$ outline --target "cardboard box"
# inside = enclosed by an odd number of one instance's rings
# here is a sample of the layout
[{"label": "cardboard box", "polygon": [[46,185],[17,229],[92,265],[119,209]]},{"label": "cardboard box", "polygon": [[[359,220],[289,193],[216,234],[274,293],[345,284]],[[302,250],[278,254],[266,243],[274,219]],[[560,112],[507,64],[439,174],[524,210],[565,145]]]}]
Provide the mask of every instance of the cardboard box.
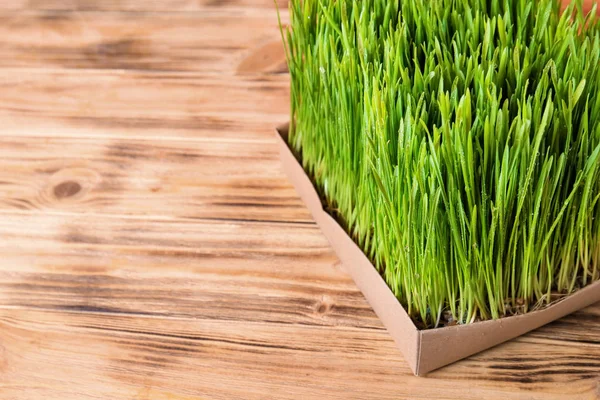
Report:
[{"label": "cardboard box", "polygon": [[288,124],[277,129],[277,137],[282,167],[338,256],[351,276],[389,332],[411,368],[415,375],[423,375],[429,372],[514,338],[594,303],[600,301],[600,280],[543,309],[522,315],[507,317],[500,319],[426,330],[419,330],[370,261],[339,224],[323,208],[320,198],[311,181],[287,144]]}]

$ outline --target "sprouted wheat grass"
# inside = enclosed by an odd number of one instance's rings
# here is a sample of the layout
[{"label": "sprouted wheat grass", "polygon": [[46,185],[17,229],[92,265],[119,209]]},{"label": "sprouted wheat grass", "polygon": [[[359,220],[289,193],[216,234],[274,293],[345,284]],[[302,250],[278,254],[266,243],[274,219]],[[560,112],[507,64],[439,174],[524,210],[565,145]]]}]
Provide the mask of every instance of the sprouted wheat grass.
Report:
[{"label": "sprouted wheat grass", "polygon": [[584,15],[577,1],[561,14],[558,0],[450,0],[446,1],[398,0],[292,0],[290,4],[291,26],[284,33],[291,79],[291,123],[289,140],[330,207],[345,224],[350,235],[368,255],[411,316],[429,327],[436,327],[444,313],[460,323],[499,317],[550,302],[554,293],[568,293],[599,278],[600,244],[600,95],[600,28],[594,12]]}]

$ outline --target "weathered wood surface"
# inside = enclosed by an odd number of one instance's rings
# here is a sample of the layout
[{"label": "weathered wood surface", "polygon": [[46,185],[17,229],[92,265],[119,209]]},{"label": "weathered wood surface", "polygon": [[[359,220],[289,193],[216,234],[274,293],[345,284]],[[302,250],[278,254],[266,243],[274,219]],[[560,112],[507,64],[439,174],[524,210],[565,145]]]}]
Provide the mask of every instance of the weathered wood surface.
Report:
[{"label": "weathered wood surface", "polygon": [[[90,11],[144,12],[204,12],[212,10],[230,10],[250,12],[261,12],[274,9],[275,0],[148,0],[142,1],[134,0],[12,0],[3,0],[0,4],[0,10],[16,10],[75,11],[83,12]],[[277,0],[279,7],[284,8],[287,4],[287,0]]]},{"label": "weathered wood surface", "polygon": [[[283,72],[287,71],[281,39],[277,34],[278,22],[276,11],[250,12],[242,10],[227,12],[218,11],[169,13],[59,12],[18,12],[0,14],[0,66],[34,67],[118,69],[153,71],[194,71],[203,73],[230,74],[237,69],[246,74],[252,73],[251,59],[257,59],[265,68],[259,72]],[[244,27],[244,35],[237,35],[240,25]],[[287,22],[284,16],[282,23]]]},{"label": "weathered wood surface", "polygon": [[0,3],[0,398],[5,399],[264,399],[268,398],[461,399],[600,399],[600,305],[595,305],[520,338],[430,374],[429,378],[414,378],[383,327],[342,267],[279,169],[271,128],[287,119],[288,88],[273,3],[269,0],[69,1],[8,0]]}]

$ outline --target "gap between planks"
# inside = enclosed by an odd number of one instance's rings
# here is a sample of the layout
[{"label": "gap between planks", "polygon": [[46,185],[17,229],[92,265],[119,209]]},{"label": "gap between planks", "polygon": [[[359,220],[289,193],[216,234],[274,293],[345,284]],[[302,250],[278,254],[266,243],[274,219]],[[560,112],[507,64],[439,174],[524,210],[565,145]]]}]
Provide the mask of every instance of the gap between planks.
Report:
[{"label": "gap between planks", "polygon": [[[292,220],[260,219],[248,219],[228,217],[197,217],[175,216],[167,216],[155,214],[136,215],[124,214],[118,214],[107,212],[103,213],[85,212],[85,215],[89,217],[131,220],[135,222],[145,221],[161,222],[159,221],[170,222],[174,222],[178,221],[185,222],[219,222],[241,224],[276,225],[291,226],[307,226],[316,227],[316,223],[311,220],[304,221]],[[28,216],[38,214],[71,217],[79,217],[83,213],[76,211],[67,211],[40,209],[21,210],[17,209],[0,209],[0,215],[17,215]]]},{"label": "gap between planks", "polygon": [[[219,319],[206,316],[184,316],[161,314],[155,314],[132,311],[103,311],[101,307],[97,307],[99,310],[93,310],[94,307],[90,307],[90,310],[78,310],[74,308],[64,307],[49,307],[25,305],[0,305],[0,310],[28,311],[59,314],[74,315],[92,315],[105,316],[111,318],[124,318],[175,321],[183,322],[205,320],[211,323],[217,323],[221,322],[230,323],[246,323],[250,322],[254,325],[265,325],[270,326],[275,325],[303,327],[320,329],[325,328],[359,332],[367,331],[388,332],[384,326],[365,325],[332,324],[328,325],[318,324],[301,321],[265,320],[261,321],[257,320],[233,319],[229,318]],[[536,343],[549,344],[552,340],[550,339],[545,342],[532,340],[532,343]],[[116,333],[121,331],[115,328]]]}]

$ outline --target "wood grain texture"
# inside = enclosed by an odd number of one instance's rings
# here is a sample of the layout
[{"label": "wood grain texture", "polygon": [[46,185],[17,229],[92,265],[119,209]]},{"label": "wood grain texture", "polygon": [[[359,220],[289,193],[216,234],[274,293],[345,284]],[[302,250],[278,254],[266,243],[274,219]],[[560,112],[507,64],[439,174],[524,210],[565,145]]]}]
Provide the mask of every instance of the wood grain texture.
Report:
[{"label": "wood grain texture", "polygon": [[36,140],[31,138],[0,136],[0,157],[3,161],[0,171],[0,211],[17,210],[108,213],[118,215],[143,216],[166,219],[196,219],[200,218],[269,221],[286,221],[312,223],[310,215],[280,170],[277,149],[265,141],[225,140],[169,141],[55,137]]},{"label": "wood grain texture", "polygon": [[[148,0],[144,1],[132,0],[16,0],[3,0],[0,4],[0,10],[9,11],[27,11],[34,10],[57,11],[95,12],[99,11],[120,12],[195,12],[200,13],[217,9],[230,11],[257,12],[271,11],[274,7],[275,0]],[[276,0],[280,8],[285,8],[288,0]]]},{"label": "wood grain texture", "polygon": [[[0,273],[0,341],[4,347],[7,380],[15,385],[0,386],[7,396],[18,391],[32,376],[28,371],[41,363],[60,364],[59,372],[39,375],[30,398],[38,397],[51,386],[56,397],[78,398],[78,391],[69,384],[72,374],[80,370],[82,388],[100,386],[94,396],[132,398],[141,392],[149,399],[167,393],[177,398],[266,398],[328,397],[383,398],[456,398],[455,385],[461,386],[460,398],[593,398],[600,358],[599,306],[594,306],[516,340],[436,372],[424,379],[414,377],[359,291],[343,271],[314,224],[296,230],[293,238],[285,234],[291,228],[285,224],[240,223],[143,221],[143,227],[130,228],[131,219],[108,218],[100,223],[95,216],[27,214],[2,218],[0,234],[5,239],[1,248],[4,260]],[[18,245],[26,242],[30,243],[26,255]],[[163,232],[171,232],[168,239],[163,239]],[[258,263],[265,270],[257,274]]]},{"label": "wood grain texture", "polygon": [[426,378],[414,378],[393,342],[328,245],[279,168],[272,128],[287,120],[289,93],[272,0],[63,1],[11,0],[0,2],[0,341],[0,399],[301,399],[600,399],[600,303],[512,341],[432,373]]},{"label": "wood grain texture", "polygon": [[199,140],[259,139],[273,144],[273,127],[286,121],[289,113],[289,77],[277,75],[254,76],[248,77],[193,74],[108,70],[18,69],[0,69],[0,135],[71,137],[156,138],[167,140],[181,138]]},{"label": "wood grain texture", "polygon": [[[194,399],[201,398],[293,399],[297,398],[426,399],[436,398],[445,399],[487,399],[521,398],[572,399],[594,398],[595,382],[585,377],[597,362],[598,350],[581,360],[569,347],[548,353],[548,340],[516,341],[471,358],[467,365],[449,367],[424,383],[422,378],[412,376],[383,330],[231,321],[215,321],[154,317],[135,317],[93,312],[31,310],[0,308],[0,331],[6,363],[4,375],[13,383],[0,383],[5,395],[26,399],[47,398],[48,388],[53,386],[55,398]],[[537,374],[530,369],[510,370],[518,359],[523,367],[537,366],[529,360],[545,356],[556,374]],[[76,356],[69,349],[75,341],[82,345]],[[54,374],[46,374],[36,368],[43,362]],[[81,386],[95,389],[85,393],[77,389]],[[558,376],[563,378],[563,384],[551,383]],[[526,345],[529,355],[524,357],[520,350]],[[467,376],[468,369],[479,371]],[[71,383],[75,375],[78,385]]]},{"label": "wood grain texture", "polygon": [[[232,19],[232,13],[219,10],[201,13],[149,13],[55,12],[7,13],[0,15],[0,67],[34,67],[75,68],[159,71],[193,71],[205,73],[230,74],[282,73],[287,71],[276,12],[271,10],[259,13],[237,12]],[[283,23],[287,21],[287,13],[282,13]],[[227,35],[219,35],[220,32],[232,32]],[[245,30],[237,29],[241,24]]]}]

